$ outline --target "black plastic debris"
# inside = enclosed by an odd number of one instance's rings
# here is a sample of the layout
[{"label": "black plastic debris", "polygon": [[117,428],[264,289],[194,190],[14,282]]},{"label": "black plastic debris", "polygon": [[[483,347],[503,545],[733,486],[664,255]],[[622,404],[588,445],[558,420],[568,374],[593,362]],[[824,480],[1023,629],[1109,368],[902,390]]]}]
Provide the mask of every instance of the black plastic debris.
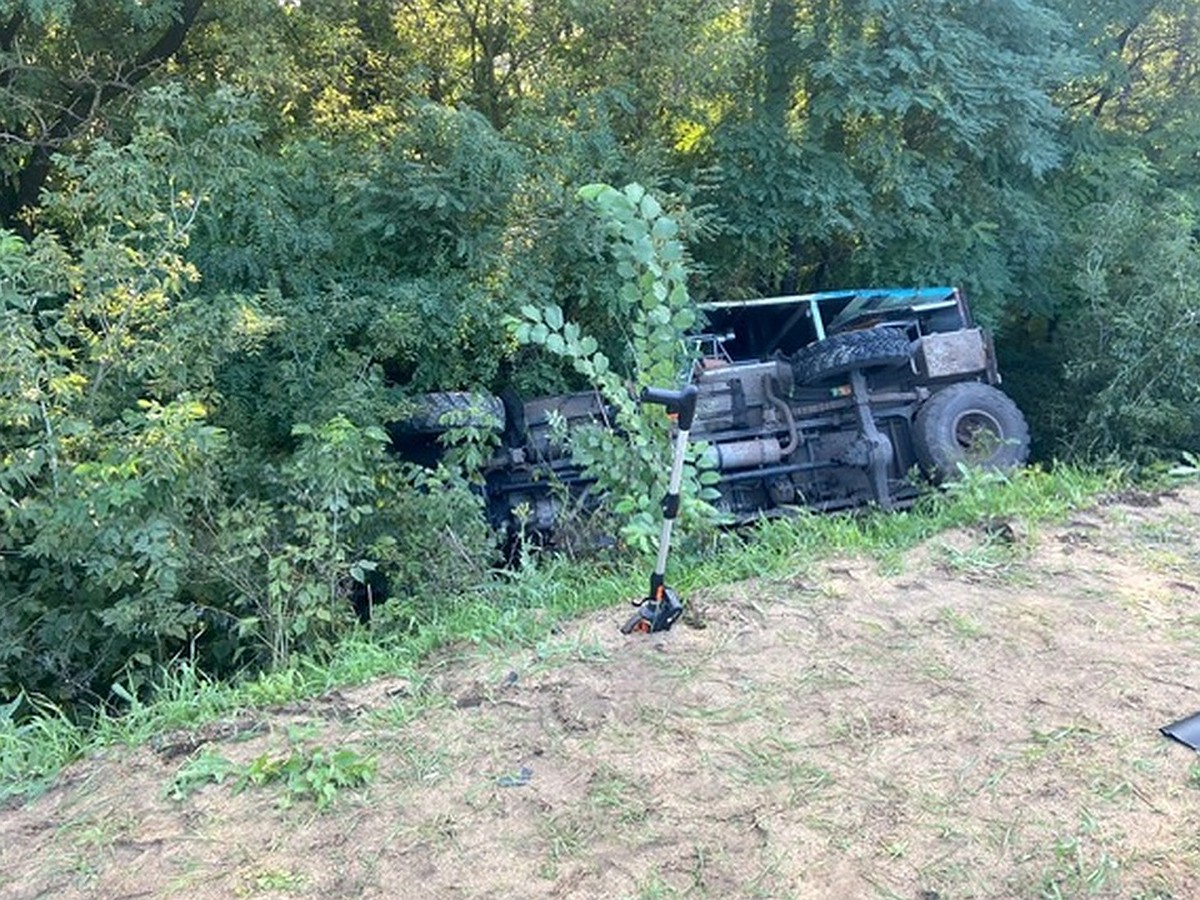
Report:
[{"label": "black plastic debris", "polygon": [[1185,718],[1159,729],[1161,733],[1183,744],[1193,750],[1200,750],[1200,711]]}]

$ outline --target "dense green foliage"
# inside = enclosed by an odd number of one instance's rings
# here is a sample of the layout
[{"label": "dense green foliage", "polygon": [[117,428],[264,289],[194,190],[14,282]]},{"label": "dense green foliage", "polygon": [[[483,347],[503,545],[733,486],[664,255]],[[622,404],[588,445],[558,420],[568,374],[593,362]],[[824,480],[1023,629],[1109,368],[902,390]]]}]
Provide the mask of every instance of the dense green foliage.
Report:
[{"label": "dense green foliage", "polygon": [[[33,690],[62,701],[106,701],[117,679],[132,693],[175,660],[217,673],[282,665],[298,650],[317,652],[356,625],[347,596],[379,570],[394,588],[373,628],[410,635],[489,582],[497,552],[471,486],[483,436],[456,428],[460,451],[436,472],[404,466],[388,452],[385,425],[403,418],[421,391],[502,388],[541,394],[600,380],[615,397],[625,379],[647,384],[670,370],[669,331],[686,327],[694,299],[880,283],[960,283],[999,338],[1006,383],[1028,414],[1042,457],[1155,459],[1200,452],[1200,258],[1196,244],[1200,148],[1200,4],[1194,0],[751,0],[570,0],[434,3],[427,0],[118,0],[0,0],[0,412],[0,699]],[[594,471],[642,470],[655,450],[606,435],[590,444]],[[599,213],[578,197],[584,184],[649,185],[611,193]],[[646,524],[648,490],[629,488],[621,515]]]}]

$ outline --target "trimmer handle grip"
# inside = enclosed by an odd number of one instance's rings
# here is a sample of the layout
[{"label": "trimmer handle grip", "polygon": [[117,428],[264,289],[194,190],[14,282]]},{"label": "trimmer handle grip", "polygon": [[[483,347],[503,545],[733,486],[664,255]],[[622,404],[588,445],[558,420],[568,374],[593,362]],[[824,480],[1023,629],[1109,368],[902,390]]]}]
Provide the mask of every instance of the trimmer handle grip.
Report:
[{"label": "trimmer handle grip", "polygon": [[678,414],[678,427],[683,431],[689,431],[694,419],[698,393],[697,386],[690,384],[678,391],[649,387],[644,388],[640,395],[640,402],[644,404],[652,404],[664,406],[667,411]]}]

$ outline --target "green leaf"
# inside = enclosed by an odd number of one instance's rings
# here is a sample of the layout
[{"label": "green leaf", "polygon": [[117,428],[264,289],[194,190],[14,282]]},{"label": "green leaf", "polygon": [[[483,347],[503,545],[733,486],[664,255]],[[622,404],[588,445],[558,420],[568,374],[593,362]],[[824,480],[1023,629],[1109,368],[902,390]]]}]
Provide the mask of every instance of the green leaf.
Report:
[{"label": "green leaf", "polygon": [[647,265],[654,259],[654,247],[648,236],[643,234],[637,237],[630,245],[630,251],[635,261],[643,265]]},{"label": "green leaf", "polygon": [[652,231],[652,236],[656,239],[662,241],[668,240],[673,238],[679,233],[679,226],[674,220],[668,217],[661,217],[655,221]]},{"label": "green leaf", "polygon": [[656,220],[662,213],[662,207],[653,196],[648,193],[641,198],[640,205],[640,211],[643,218],[649,221]]},{"label": "green leaf", "polygon": [[564,318],[562,309],[556,304],[552,304],[544,308],[543,313],[545,322],[551,329],[556,331],[562,329]]},{"label": "green leaf", "polygon": [[688,308],[684,308],[677,311],[671,321],[672,326],[679,331],[686,331],[694,325],[696,320],[696,316],[693,310]]},{"label": "green leaf", "polygon": [[590,202],[596,201],[603,192],[613,190],[609,185],[602,183],[590,183],[579,188],[576,195],[582,200]]}]

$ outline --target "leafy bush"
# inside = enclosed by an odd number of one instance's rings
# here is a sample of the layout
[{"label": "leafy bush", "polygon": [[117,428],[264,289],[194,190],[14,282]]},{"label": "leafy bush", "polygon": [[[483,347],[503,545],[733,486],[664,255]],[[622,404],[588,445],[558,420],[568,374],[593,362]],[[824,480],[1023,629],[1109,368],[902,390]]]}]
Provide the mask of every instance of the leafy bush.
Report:
[{"label": "leafy bush", "polygon": [[1128,194],[1091,209],[1079,239],[1074,280],[1084,304],[1063,324],[1067,387],[1074,400],[1065,449],[1074,458],[1117,454],[1129,459],[1177,458],[1181,451],[1200,451],[1200,311],[1195,300],[1200,293],[1200,250],[1196,207],[1187,197],[1172,193],[1146,204],[1144,196]]},{"label": "leafy bush", "polygon": [[[524,320],[513,324],[518,341],[544,346],[550,352],[571,361],[575,371],[587,378],[616,412],[610,426],[582,426],[560,436],[569,443],[573,457],[609,498],[612,509],[627,520],[621,531],[628,544],[647,550],[658,527],[658,501],[665,492],[668,423],[665,417],[644,413],[635,397],[643,387],[676,387],[690,362],[685,335],[698,319],[687,290],[684,249],[676,221],[664,212],[660,203],[636,183],[619,191],[603,184],[581,188],[580,196],[594,205],[607,224],[622,283],[616,317],[625,327],[634,368],[629,382],[614,370],[595,338],[584,334],[576,323],[567,321],[558,305],[523,307]],[[684,494],[683,522],[714,522],[717,514],[705,501],[714,497],[716,491],[702,484],[714,474],[696,471],[704,448],[693,445]]]},{"label": "leafy bush", "polygon": [[[428,605],[480,582],[494,550],[477,502],[462,475],[404,469],[388,456],[388,437],[378,423],[399,417],[404,400],[385,384],[381,361],[389,346],[368,339],[382,300],[403,295],[396,287],[348,295],[344,286],[300,281],[251,294],[235,279],[206,294],[189,245],[198,223],[227,222],[209,215],[236,183],[205,174],[256,162],[244,145],[256,132],[237,118],[247,111],[227,96],[205,103],[164,90],[148,96],[125,145],[101,141],[66,165],[58,192],[46,198],[41,218],[62,228],[29,241],[0,230],[0,329],[8,348],[0,372],[0,698],[29,691],[72,702],[106,701],[118,676],[130,697],[154,680],[156,670],[181,655],[214,672],[284,664],[297,648],[318,649],[357,624],[348,597],[373,568],[387,569],[404,600],[388,618],[395,628],[415,628]],[[204,127],[220,107],[227,113],[224,130]],[[462,551],[448,556],[437,551],[451,538]],[[484,356],[462,342],[460,358]],[[499,328],[488,340],[500,347],[507,339]],[[450,348],[434,357],[452,366]]]}]

